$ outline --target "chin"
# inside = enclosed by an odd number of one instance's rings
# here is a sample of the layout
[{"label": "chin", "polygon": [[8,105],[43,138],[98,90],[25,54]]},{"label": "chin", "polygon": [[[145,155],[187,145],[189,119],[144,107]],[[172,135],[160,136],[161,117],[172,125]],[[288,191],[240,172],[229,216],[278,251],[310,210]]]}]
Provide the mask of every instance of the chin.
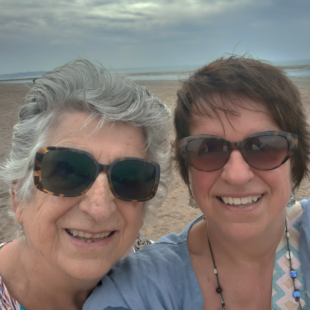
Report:
[{"label": "chin", "polygon": [[81,280],[98,280],[104,276],[105,274],[109,272],[113,265],[114,264],[103,264],[104,259],[99,262],[83,261],[80,263],[74,263],[70,265],[72,266],[66,266],[65,270],[68,275],[72,278],[78,279]]},{"label": "chin", "polygon": [[252,223],[230,223],[225,226],[225,234],[229,236],[236,241],[241,242],[247,242],[252,240],[259,236],[263,231],[262,227],[263,226]]}]

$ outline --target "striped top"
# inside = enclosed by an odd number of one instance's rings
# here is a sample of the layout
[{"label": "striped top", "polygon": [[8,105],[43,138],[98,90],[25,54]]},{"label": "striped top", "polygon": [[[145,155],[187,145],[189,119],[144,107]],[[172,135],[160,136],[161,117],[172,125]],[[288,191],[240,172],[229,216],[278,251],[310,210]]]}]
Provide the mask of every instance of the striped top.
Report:
[{"label": "striped top", "polygon": [[[11,297],[7,289],[7,288],[2,280],[1,274],[0,276],[0,310],[22,310],[22,309],[17,301]],[[10,242],[5,242],[0,244],[0,249],[5,245],[13,241],[8,241]]]}]

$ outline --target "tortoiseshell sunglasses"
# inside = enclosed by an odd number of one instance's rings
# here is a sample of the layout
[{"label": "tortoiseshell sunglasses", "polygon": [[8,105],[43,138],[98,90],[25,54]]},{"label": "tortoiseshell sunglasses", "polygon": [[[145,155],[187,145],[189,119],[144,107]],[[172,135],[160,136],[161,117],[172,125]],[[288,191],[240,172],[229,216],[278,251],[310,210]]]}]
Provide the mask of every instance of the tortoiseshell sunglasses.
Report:
[{"label": "tortoiseshell sunglasses", "polygon": [[66,197],[73,197],[82,195],[88,191],[95,181],[100,172],[106,172],[112,193],[118,198],[127,201],[144,201],[152,199],[155,195],[158,187],[160,175],[160,166],[155,162],[143,159],[130,157],[126,157],[118,159],[109,165],[102,165],[88,152],[72,148],[58,147],[43,147],[37,151],[35,159],[34,172],[34,181],[35,185],[39,190],[52,195]]},{"label": "tortoiseshell sunglasses", "polygon": [[232,151],[239,150],[248,164],[254,168],[260,170],[270,170],[275,169],[285,163],[291,157],[298,147],[298,139],[297,135],[291,133],[275,131],[269,131],[252,135],[242,141],[236,142],[231,142],[216,136],[204,135],[189,136],[180,140],[179,150],[182,157],[192,166],[198,170],[208,172],[214,171],[219,169],[226,164]]}]

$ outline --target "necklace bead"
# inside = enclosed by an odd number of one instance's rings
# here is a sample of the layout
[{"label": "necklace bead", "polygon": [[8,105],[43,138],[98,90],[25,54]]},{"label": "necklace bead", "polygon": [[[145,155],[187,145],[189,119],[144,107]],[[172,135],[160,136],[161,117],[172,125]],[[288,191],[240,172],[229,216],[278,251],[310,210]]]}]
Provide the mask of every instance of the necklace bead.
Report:
[{"label": "necklace bead", "polygon": [[222,288],[220,286],[216,288],[216,292],[219,294],[223,293],[222,292]]},{"label": "necklace bead", "polygon": [[294,255],[289,249],[286,253],[286,257],[287,259],[291,259],[295,256]]},{"label": "necklace bead", "polygon": [[294,296],[296,301],[298,302],[301,296],[301,295],[300,291],[296,289],[293,293],[293,297]]},{"label": "necklace bead", "polygon": [[290,276],[293,278],[296,278],[297,276],[297,272],[295,270],[291,270],[290,272]]}]

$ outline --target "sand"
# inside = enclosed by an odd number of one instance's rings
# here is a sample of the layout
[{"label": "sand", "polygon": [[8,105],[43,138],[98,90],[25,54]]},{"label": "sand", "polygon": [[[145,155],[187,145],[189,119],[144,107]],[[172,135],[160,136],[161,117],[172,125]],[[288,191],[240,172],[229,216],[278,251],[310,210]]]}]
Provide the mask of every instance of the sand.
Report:
[{"label": "sand", "polygon": [[[175,168],[173,172],[174,179],[167,199],[162,206],[151,210],[149,214],[146,218],[141,233],[153,240],[156,240],[167,233],[174,232],[178,233],[192,220],[201,214],[200,210],[189,207],[188,202],[189,198],[187,188],[183,183]],[[23,103],[23,99],[29,89],[33,84],[0,84],[0,163],[4,160],[5,156],[9,153],[11,145],[11,138],[13,127],[17,120],[18,114],[18,109]],[[147,87],[152,93],[158,97],[173,109],[175,102],[176,92],[179,87],[179,82],[175,81],[139,81],[138,83]],[[9,208],[5,206],[4,202],[7,197],[0,197],[0,242],[8,240],[15,237],[15,229],[14,222],[6,214]],[[292,80],[300,90],[304,106],[309,121],[310,123],[310,78],[296,78]],[[310,197],[310,180],[305,179],[296,193],[296,197],[298,200]],[[4,188],[0,184],[0,190]],[[173,135],[171,135],[171,140],[173,139]]]}]

